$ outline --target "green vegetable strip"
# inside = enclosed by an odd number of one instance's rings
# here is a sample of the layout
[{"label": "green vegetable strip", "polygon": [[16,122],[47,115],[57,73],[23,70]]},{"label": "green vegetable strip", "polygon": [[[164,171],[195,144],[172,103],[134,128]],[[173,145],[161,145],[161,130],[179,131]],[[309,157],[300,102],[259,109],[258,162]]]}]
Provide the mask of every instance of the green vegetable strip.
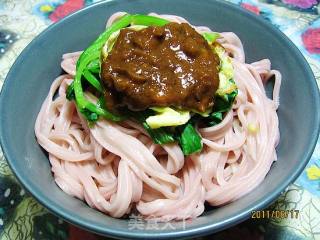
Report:
[{"label": "green vegetable strip", "polygon": [[90,84],[100,92],[102,93],[103,91],[102,87],[100,83],[91,72],[86,69],[83,74],[86,79],[87,79]]},{"label": "green vegetable strip", "polygon": [[206,32],[201,35],[206,39],[206,41],[210,43],[208,44],[211,44],[216,41],[216,40],[219,36],[219,33],[214,32],[210,33]]},{"label": "green vegetable strip", "polygon": [[100,73],[100,61],[101,60],[97,59],[93,61],[87,66],[87,70],[88,70],[93,73]]},{"label": "green vegetable strip", "polygon": [[[74,89],[76,101],[77,105],[80,110],[85,109],[90,102],[89,101],[85,99],[82,87],[81,81],[81,77],[85,68],[87,64],[98,57],[99,57],[100,53],[98,51],[97,53],[87,56],[81,58],[82,62],[78,65],[76,75],[74,81]],[[79,64],[80,60],[80,58],[78,62]],[[85,53],[84,51],[83,55]]]},{"label": "green vegetable strip", "polygon": [[204,119],[208,126],[213,126],[220,123],[223,119],[223,114],[229,112],[232,107],[232,105],[238,93],[238,90],[235,90],[229,94],[227,94],[223,96],[218,95],[216,96],[214,106],[212,111],[209,116],[209,117],[204,118]]},{"label": "green vegetable strip", "polygon": [[[113,121],[121,121],[125,119],[125,117],[119,116],[114,115],[108,111],[98,106],[93,103],[88,101],[86,108],[82,108],[85,110],[90,110],[92,112],[104,117],[104,118],[109,119]],[[82,109],[79,110],[82,112]]]},{"label": "green vegetable strip", "polygon": [[153,111],[147,110],[146,111],[138,112],[127,112],[128,117],[129,117],[134,119],[141,124],[148,133],[154,142],[154,143],[159,144],[165,144],[175,142],[174,133],[169,131],[168,130],[167,128],[163,128],[153,129],[147,124],[146,119],[150,116],[154,114]]},{"label": "green vegetable strip", "polygon": [[199,152],[202,150],[202,146],[201,137],[197,132],[191,123],[187,123],[189,124],[184,125],[184,128],[181,133],[180,137],[178,137],[178,140],[181,148],[184,154],[185,155],[189,155],[194,153]]},{"label": "green vegetable strip", "polygon": [[175,142],[175,141],[174,137],[172,133],[170,133],[163,128],[153,129],[144,121],[143,120],[142,124],[144,128],[145,129],[156,144],[165,144]]},{"label": "green vegetable strip", "polygon": [[131,24],[134,25],[154,26],[164,26],[164,25],[169,23],[170,21],[160,18],[157,17],[144,15],[136,14],[137,15],[133,15],[132,18]]},{"label": "green vegetable strip", "polygon": [[209,117],[210,117],[210,122],[207,123],[211,126],[213,126],[220,123],[223,119],[223,115],[222,112],[214,112],[212,113],[211,113]]},{"label": "green vegetable strip", "polygon": [[69,101],[73,101],[71,100],[75,99],[74,90],[74,80],[68,87],[66,93],[66,97]]}]

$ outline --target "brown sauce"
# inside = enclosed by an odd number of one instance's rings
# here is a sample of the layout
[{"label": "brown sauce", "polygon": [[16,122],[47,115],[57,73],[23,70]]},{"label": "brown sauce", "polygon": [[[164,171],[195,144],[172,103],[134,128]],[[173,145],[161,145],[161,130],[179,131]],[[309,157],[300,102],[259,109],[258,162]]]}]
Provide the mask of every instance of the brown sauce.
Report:
[{"label": "brown sauce", "polygon": [[143,110],[155,106],[170,106],[203,112],[213,105],[214,94],[218,87],[219,83],[218,73],[219,59],[204,38],[198,33],[188,24],[170,23],[162,27],[150,27],[137,31],[130,29],[122,29],[110,53],[102,62],[101,78],[103,83],[106,88],[105,94],[107,106],[109,110],[113,110],[118,107],[125,106],[134,111]]}]

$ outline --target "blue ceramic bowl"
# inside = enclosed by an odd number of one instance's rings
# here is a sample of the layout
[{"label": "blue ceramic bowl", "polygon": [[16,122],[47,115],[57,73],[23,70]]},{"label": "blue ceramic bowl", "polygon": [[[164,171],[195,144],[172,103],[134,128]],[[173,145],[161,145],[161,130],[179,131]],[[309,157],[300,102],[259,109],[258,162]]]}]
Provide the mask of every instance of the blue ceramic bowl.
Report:
[{"label": "blue ceramic bowl", "polygon": [[[222,230],[238,223],[249,217],[252,210],[262,209],[272,202],[303,170],[311,155],[317,139],[320,124],[319,105],[319,94],[316,82],[308,64],[295,46],[278,30],[262,19],[236,6],[223,2],[212,0],[201,1],[169,0],[112,0],[92,5],[69,16],[48,28],[29,44],[18,58],[8,74],[1,93],[0,108],[0,138],[4,153],[14,173],[22,184],[38,201],[55,214],[78,226],[100,234],[121,238],[139,238],[156,239],[200,236]],[[88,207],[85,203],[66,194],[56,185],[50,172],[50,166],[46,154],[37,143],[34,134],[35,119],[52,81],[61,73],[60,62],[63,53],[85,49],[103,30],[107,18],[116,11],[126,11],[132,13],[143,13],[154,12],[181,15],[196,25],[206,25],[217,31],[234,31],[243,41],[248,63],[265,57],[271,60],[273,68],[280,70],[283,75],[280,97],[281,104],[278,113],[280,121],[281,140],[277,149],[278,161],[274,164],[262,184],[253,191],[240,199],[225,206],[205,211],[203,215],[184,226],[180,223],[171,223],[172,228],[161,229],[163,225],[158,224],[158,230],[149,230],[129,229],[129,221],[125,219],[114,219]]]}]

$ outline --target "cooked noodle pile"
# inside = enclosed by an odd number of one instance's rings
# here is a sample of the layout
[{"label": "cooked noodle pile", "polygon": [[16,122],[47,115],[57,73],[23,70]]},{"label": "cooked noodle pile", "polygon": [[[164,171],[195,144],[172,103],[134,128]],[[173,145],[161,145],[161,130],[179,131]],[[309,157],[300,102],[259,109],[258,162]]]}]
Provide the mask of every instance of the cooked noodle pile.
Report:
[{"label": "cooked noodle pile", "polygon": [[[275,148],[279,140],[279,133],[277,112],[281,77],[279,72],[271,69],[271,62],[266,59],[249,64],[245,64],[245,55],[240,39],[233,33],[223,33],[218,41],[227,51],[232,58],[238,93],[232,109],[217,126],[202,128],[198,125],[198,130],[202,137],[203,149],[201,153],[185,157],[177,143],[161,146],[155,144],[140,125],[129,120],[120,123],[116,123],[101,119],[90,128],[77,110],[75,104],[66,99],[66,88],[72,82],[76,69],[75,64],[81,52],[64,54],[61,66],[68,74],[58,77],[52,84],[48,95],[43,104],[35,125],[35,132],[38,142],[49,154],[49,158],[56,183],[63,191],[84,201],[90,206],[114,217],[121,217],[135,209],[144,216],[166,220],[192,218],[203,214],[205,201],[214,206],[222,205],[235,200],[249,192],[262,182],[269,170],[273,161],[277,158]],[[271,76],[276,76],[272,100],[266,96],[264,85]],[[161,14],[162,18],[177,22],[187,22],[182,17]],[[124,13],[116,13],[107,21],[108,26]],[[195,27],[198,32],[212,31],[206,27]],[[94,99],[95,97],[87,93],[88,98]],[[54,98],[56,91],[59,95]]]}]

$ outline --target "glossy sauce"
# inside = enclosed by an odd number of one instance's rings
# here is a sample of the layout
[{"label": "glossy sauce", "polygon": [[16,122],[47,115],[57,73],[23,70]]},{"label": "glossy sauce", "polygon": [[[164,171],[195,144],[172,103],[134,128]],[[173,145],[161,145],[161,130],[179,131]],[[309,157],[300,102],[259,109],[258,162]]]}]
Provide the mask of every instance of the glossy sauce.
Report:
[{"label": "glossy sauce", "polygon": [[218,72],[219,60],[218,56],[214,53],[205,39],[188,24],[170,23],[162,27],[150,27],[137,31],[130,29],[122,29],[110,53],[102,62],[101,79],[106,89],[105,93],[107,108],[111,110],[120,106],[125,106],[134,111],[143,110],[155,106],[170,106],[203,112],[213,105],[213,98],[219,84]]}]

